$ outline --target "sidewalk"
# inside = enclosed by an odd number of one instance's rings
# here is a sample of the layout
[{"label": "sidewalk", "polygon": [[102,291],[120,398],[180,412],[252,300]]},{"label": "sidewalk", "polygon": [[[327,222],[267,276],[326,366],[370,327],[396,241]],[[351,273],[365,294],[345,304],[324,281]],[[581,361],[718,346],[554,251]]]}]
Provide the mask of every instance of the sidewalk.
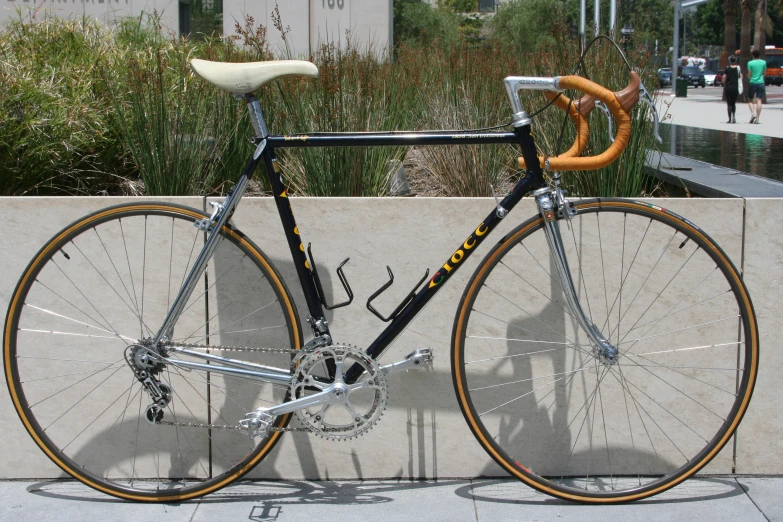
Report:
[{"label": "sidewalk", "polygon": [[74,481],[23,482],[19,481],[0,482],[0,522],[37,519],[64,521],[100,520],[169,521],[249,520],[278,522],[308,520],[349,522],[370,520],[407,521],[423,520],[434,521],[613,521],[680,520],[741,521],[783,521],[783,478],[708,477],[689,480],[673,489],[650,499],[629,504],[610,506],[582,505],[561,501],[539,493],[514,480],[416,481],[312,482],[245,482],[229,487],[202,499],[179,504],[154,505],[125,502],[96,492]]},{"label": "sidewalk", "polygon": [[664,123],[749,134],[753,134],[771,137],[783,138],[783,87],[767,86],[768,103],[762,107],[761,124],[749,124],[750,112],[748,104],[744,102],[736,102],[736,124],[726,124],[728,118],[725,101],[721,101],[722,87],[689,88],[687,98],[672,97],[670,88],[659,91],[659,99],[658,110]]}]

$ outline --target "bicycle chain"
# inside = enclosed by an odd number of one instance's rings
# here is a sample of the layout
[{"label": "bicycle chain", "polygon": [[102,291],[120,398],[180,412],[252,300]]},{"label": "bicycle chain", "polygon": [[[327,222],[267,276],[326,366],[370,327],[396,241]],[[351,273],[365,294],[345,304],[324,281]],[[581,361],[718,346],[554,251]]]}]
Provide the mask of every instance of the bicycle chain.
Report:
[{"label": "bicycle chain", "polygon": [[[229,430],[246,431],[240,426],[218,425],[214,424],[196,423],[188,423],[168,421],[161,421],[154,422],[158,425],[163,425],[181,427],[199,428],[208,429]],[[310,430],[304,427],[291,428],[287,427],[284,428],[272,426],[266,431],[271,432],[309,432]]]},{"label": "bicycle chain", "polygon": [[[301,353],[302,351],[295,349],[259,347],[205,345],[193,343],[169,342],[164,342],[162,346],[173,346],[211,350],[242,352],[279,353],[292,355]],[[179,427],[245,431],[241,426],[237,425],[234,426],[202,423],[178,422],[160,420],[155,422],[155,424]],[[292,428],[271,426],[268,430],[270,432],[309,432],[310,430],[305,427]]]},{"label": "bicycle chain", "polygon": [[163,346],[173,346],[189,348],[195,348],[208,350],[225,351],[249,352],[270,353],[295,354],[301,353],[301,349],[258,347],[234,346],[212,345],[207,345],[192,343],[173,342],[170,341],[162,343]]}]

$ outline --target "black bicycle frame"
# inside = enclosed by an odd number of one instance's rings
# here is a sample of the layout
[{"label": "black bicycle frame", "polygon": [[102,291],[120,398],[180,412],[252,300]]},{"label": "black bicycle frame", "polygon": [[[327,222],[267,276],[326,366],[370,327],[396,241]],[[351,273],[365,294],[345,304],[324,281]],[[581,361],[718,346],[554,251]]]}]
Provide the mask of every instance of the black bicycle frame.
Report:
[{"label": "black bicycle frame", "polygon": [[[500,203],[505,212],[496,208],[483,220],[414,296],[368,348],[367,353],[375,359],[379,358],[386,349],[492,231],[508,212],[512,210],[524,195],[545,185],[529,124],[517,128],[512,132],[438,131],[400,133],[375,133],[303,134],[284,136],[267,135],[262,155],[255,154],[242,175],[251,178],[262,156],[270,184],[309,311],[311,324],[315,328],[316,321],[324,319],[323,308],[316,289],[312,271],[291,208],[286,186],[276,159],[276,149],[353,146],[414,146],[502,144],[518,144],[528,167],[526,173]],[[359,376],[362,369],[355,366],[346,373],[346,382],[354,382]],[[323,329],[316,333],[328,334],[328,326],[322,321]],[[258,138],[256,142],[260,145],[264,139]]]}]

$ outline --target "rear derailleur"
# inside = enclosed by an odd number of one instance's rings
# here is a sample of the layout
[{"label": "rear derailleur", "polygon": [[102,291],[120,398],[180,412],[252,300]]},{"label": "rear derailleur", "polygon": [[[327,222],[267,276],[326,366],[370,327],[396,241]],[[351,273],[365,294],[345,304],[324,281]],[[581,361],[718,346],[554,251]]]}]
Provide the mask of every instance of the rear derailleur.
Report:
[{"label": "rear derailleur", "polygon": [[160,381],[157,377],[165,366],[160,357],[153,349],[142,342],[141,344],[132,345],[127,348],[125,354],[126,361],[133,371],[136,378],[143,386],[151,400],[145,411],[145,418],[152,424],[158,424],[162,419],[166,408],[171,400],[173,393],[171,386]]}]

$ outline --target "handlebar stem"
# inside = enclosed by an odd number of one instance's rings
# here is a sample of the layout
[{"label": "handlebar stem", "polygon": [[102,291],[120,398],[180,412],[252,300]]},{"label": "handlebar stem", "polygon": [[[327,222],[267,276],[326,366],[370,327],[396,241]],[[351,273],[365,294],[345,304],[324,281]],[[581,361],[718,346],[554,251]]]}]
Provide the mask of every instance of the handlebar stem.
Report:
[{"label": "handlebar stem", "polygon": [[519,90],[544,90],[562,92],[563,90],[558,87],[558,83],[559,77],[537,77],[512,76],[504,78],[504,82],[509,101],[511,105],[513,113],[513,126],[518,127],[529,125],[532,121],[528,115],[524,110],[518,94]]}]

